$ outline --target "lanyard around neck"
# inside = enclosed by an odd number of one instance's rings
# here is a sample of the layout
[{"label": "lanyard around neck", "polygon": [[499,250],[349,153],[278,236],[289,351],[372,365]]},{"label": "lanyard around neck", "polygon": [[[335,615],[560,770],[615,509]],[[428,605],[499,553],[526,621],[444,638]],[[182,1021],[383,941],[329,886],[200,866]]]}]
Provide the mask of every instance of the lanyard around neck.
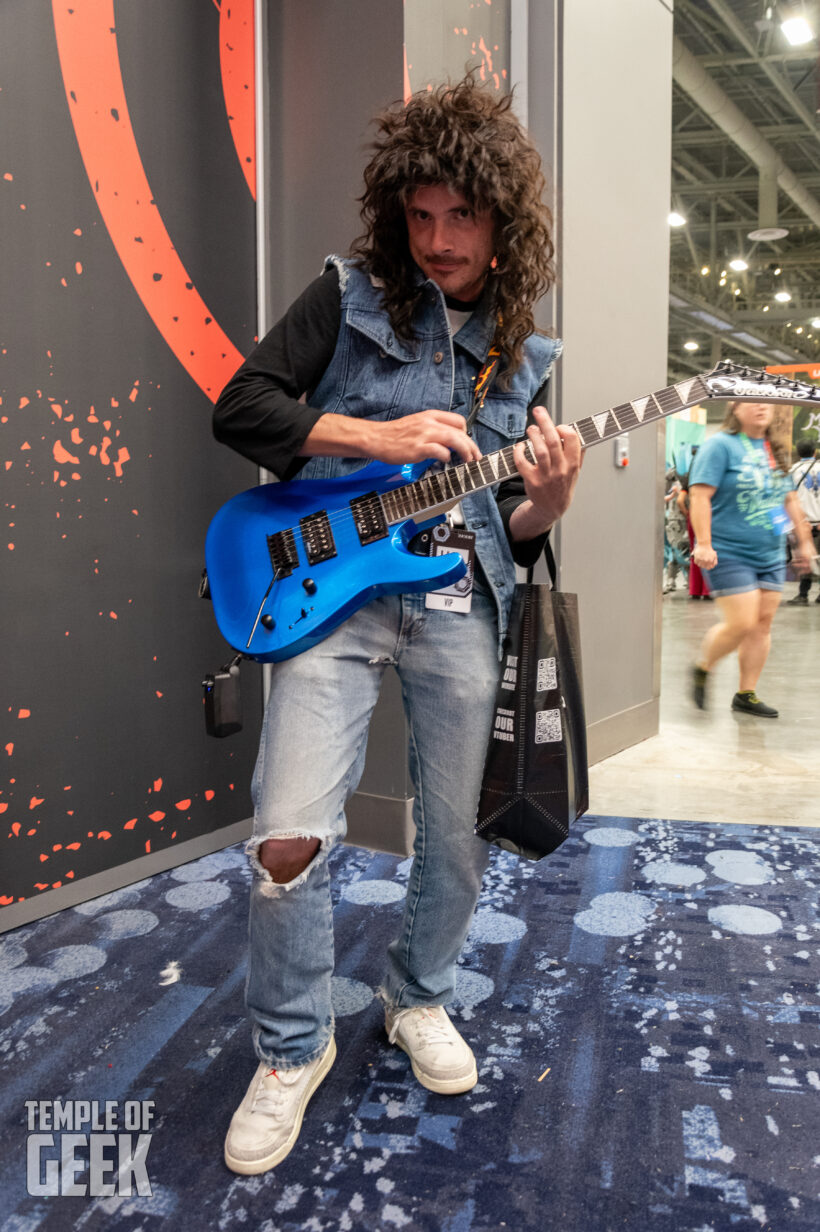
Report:
[{"label": "lanyard around neck", "polygon": [[[777,465],[769,440],[764,437],[763,442],[769,468],[773,471]],[[759,456],[758,451],[751,445],[751,440],[746,433],[739,433],[744,449],[747,454],[755,457]]]},{"label": "lanyard around neck", "polygon": [[771,492],[773,485],[773,474],[777,466],[775,458],[768,438],[763,438],[767,464],[761,465],[761,452],[752,446],[751,441],[746,433],[739,433],[740,438],[745,452],[748,457],[752,458],[757,469],[762,471],[764,479],[763,486],[766,493]]}]

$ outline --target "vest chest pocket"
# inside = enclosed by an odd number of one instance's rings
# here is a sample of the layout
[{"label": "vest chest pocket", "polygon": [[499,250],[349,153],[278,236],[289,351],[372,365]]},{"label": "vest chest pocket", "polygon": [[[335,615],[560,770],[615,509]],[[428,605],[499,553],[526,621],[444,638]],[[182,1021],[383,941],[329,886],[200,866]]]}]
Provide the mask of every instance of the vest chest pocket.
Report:
[{"label": "vest chest pocket", "polygon": [[527,403],[523,395],[498,393],[488,396],[477,416],[473,433],[480,448],[485,452],[501,449],[523,438],[527,424]]},{"label": "vest chest pocket", "polygon": [[388,318],[381,312],[372,312],[350,307],[346,314],[345,360],[342,373],[339,394],[341,412],[352,416],[385,419],[391,418],[402,401],[402,393],[408,382],[417,379],[420,350],[417,344],[404,342],[396,338]]}]

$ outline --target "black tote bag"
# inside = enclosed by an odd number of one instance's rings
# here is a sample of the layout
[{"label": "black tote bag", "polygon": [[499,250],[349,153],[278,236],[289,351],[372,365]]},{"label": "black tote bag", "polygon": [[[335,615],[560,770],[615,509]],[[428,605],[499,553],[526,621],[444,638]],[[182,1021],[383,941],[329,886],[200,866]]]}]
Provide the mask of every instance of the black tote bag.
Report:
[{"label": "black tote bag", "polygon": [[[535,861],[555,850],[568,836],[570,824],[588,810],[588,770],[577,597],[530,581],[515,587],[478,810],[475,833],[488,842]],[[548,542],[545,551],[551,576],[555,581],[555,562]]]}]

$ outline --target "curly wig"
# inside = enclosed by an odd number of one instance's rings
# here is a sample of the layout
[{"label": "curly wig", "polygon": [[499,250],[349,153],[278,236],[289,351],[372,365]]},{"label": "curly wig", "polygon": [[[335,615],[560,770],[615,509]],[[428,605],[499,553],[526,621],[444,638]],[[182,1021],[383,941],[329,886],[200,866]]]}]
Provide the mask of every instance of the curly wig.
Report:
[{"label": "curly wig", "polygon": [[459,84],[413,94],[406,104],[396,104],[378,116],[373,156],[365,171],[361,213],[366,230],[353,244],[350,254],[366,263],[371,273],[384,283],[385,307],[398,337],[411,338],[413,315],[423,293],[409,249],[404,207],[417,187],[443,184],[462,194],[474,210],[491,210],[495,221],[495,262],[491,275],[499,324],[496,340],[502,353],[502,366],[508,376],[522,361],[524,340],[535,331],[533,306],[554,280],[552,215],[542,200],[545,182],[538,153],[511,110],[511,96],[496,96],[475,83],[471,74]]},{"label": "curly wig", "polygon": [[[789,471],[790,458],[788,451],[778,439],[772,435],[770,423],[765,432],[765,438],[769,443],[779,469],[785,473]],[[721,425],[721,430],[733,435],[740,434],[743,430],[735,412],[737,407],[744,405],[742,401],[734,401],[729,403],[724,419]]]}]

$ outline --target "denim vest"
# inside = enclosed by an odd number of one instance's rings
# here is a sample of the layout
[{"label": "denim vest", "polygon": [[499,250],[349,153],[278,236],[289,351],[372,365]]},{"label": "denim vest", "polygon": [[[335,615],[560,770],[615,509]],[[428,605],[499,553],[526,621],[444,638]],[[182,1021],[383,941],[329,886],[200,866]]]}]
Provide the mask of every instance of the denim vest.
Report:
[{"label": "denim vest", "polygon": [[[425,292],[414,320],[414,339],[406,342],[397,338],[382,304],[382,292],[359,264],[331,255],[324,264],[338,269],[341,297],[341,323],[334,355],[315,390],[309,395],[310,405],[325,412],[387,421],[425,409],[447,410],[468,417],[472,404],[473,382],[482,367],[494,336],[495,314],[479,307],[455,336],[451,336],[443,293],[432,280],[425,281]],[[473,425],[471,434],[484,454],[502,449],[525,436],[529,404],[544,382],[561,350],[561,342],[533,334],[524,344],[524,359],[506,390],[493,382]],[[515,578],[515,568],[492,486],[462,498],[465,526],[476,535],[476,553],[495,599],[499,618],[499,648],[504,637]],[[366,464],[362,459],[312,457],[301,470],[299,478],[329,478],[348,473]]]}]

